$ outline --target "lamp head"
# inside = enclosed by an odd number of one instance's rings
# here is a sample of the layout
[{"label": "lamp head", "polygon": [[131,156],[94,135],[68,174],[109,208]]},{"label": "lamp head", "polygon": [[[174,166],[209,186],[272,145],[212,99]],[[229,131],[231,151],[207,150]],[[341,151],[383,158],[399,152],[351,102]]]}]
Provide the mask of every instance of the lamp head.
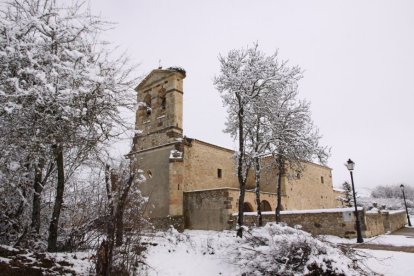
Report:
[{"label": "lamp head", "polygon": [[349,171],[353,171],[354,169],[355,163],[350,159],[349,158],[346,164],[345,164],[347,168]]},{"label": "lamp head", "polygon": [[404,188],[404,185],[402,184],[401,183],[400,187],[403,191]]}]

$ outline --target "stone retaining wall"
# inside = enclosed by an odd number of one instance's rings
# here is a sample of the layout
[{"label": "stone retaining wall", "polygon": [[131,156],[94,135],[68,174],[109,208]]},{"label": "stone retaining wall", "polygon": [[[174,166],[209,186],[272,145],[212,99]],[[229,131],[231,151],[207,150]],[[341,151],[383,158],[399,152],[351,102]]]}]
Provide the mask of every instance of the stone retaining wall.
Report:
[{"label": "stone retaining wall", "polygon": [[[238,191],[235,189],[228,188],[226,189],[218,189],[184,192],[184,215],[182,228],[188,229],[219,230],[217,231],[235,229],[237,222],[237,203]],[[315,235],[333,235],[341,237],[352,238],[356,236],[354,208],[335,208],[331,209],[302,210],[298,211],[281,211],[281,221],[292,227],[300,225],[302,230],[309,232]],[[370,237],[394,231],[403,227],[406,222],[404,210],[398,211],[365,212],[360,206],[358,212],[363,237]],[[245,213],[244,224],[248,226],[252,226],[257,224],[257,219],[256,212]],[[270,212],[263,212],[263,223],[275,222],[275,217],[274,210]],[[246,202],[252,201],[253,206],[254,193],[246,193]],[[268,197],[274,196],[269,193]]]},{"label": "stone retaining wall", "polygon": [[386,223],[384,223],[384,217],[382,213],[377,212],[373,213],[369,212],[365,212],[365,224],[368,226],[365,232],[365,237],[370,237],[375,236],[386,233],[385,227]]},{"label": "stone retaining wall", "polygon": [[393,232],[404,227],[407,221],[406,218],[406,214],[405,210],[398,210],[396,211],[382,211],[383,216],[387,218],[383,219],[389,224],[385,225],[385,231]]},{"label": "stone retaining wall", "polygon": [[[292,211],[281,211],[281,221],[292,227],[301,226],[301,229],[314,235],[333,235],[341,237],[350,238],[356,237],[354,208],[340,208],[336,209],[324,209],[314,210]],[[392,232],[404,227],[406,221],[404,211],[385,212],[383,211],[377,213],[365,212],[360,206],[358,214],[361,224],[362,237],[371,237],[386,233],[388,231]],[[257,224],[257,217],[255,212],[245,214],[244,223],[248,226],[252,226]],[[263,212],[263,223],[276,221],[274,212]],[[235,228],[237,215],[233,214],[234,217],[232,227]]]},{"label": "stone retaining wall", "polygon": [[[301,229],[314,235],[332,235],[350,238],[356,236],[354,215],[352,208],[343,208],[339,209],[321,209],[315,210],[293,211],[281,211],[281,221],[292,227],[296,227],[300,225]],[[253,212],[247,213],[244,219],[245,225],[252,226],[257,224],[257,220],[256,213]],[[275,216],[274,212],[263,212],[263,222],[266,223],[275,221]],[[362,222],[364,214],[362,207],[358,213]],[[362,229],[365,229],[365,225],[362,223]]]}]

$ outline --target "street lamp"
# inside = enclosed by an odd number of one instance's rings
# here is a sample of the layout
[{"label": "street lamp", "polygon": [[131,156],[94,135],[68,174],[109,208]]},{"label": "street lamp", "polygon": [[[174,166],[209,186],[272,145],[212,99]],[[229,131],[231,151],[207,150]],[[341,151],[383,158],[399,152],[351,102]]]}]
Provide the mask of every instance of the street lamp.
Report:
[{"label": "street lamp", "polygon": [[404,189],[404,185],[402,184],[401,183],[400,187],[402,191],[403,195],[404,202],[407,216],[408,224],[408,226],[412,226],[411,223],[409,215],[406,201]]},{"label": "street lamp", "polygon": [[345,165],[350,172],[352,188],[353,192],[354,203],[355,209],[356,224],[357,236],[357,243],[363,243],[363,240],[361,232],[361,228],[358,214],[356,198],[355,190],[354,185],[353,176],[353,172],[355,164],[350,158]]}]

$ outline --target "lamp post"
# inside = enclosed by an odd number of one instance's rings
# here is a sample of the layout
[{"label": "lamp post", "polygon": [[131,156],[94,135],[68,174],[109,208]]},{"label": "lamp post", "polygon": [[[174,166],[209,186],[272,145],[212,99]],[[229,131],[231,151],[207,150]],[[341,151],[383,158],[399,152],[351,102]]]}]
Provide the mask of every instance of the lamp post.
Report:
[{"label": "lamp post", "polygon": [[404,185],[402,184],[401,183],[400,187],[402,191],[404,202],[407,216],[408,224],[408,226],[412,226],[411,223],[409,215],[406,201],[404,189]]},{"label": "lamp post", "polygon": [[347,169],[350,171],[352,188],[353,192],[354,203],[355,209],[356,224],[357,236],[357,243],[363,243],[363,240],[361,230],[360,222],[358,214],[356,198],[355,190],[354,185],[353,176],[353,172],[355,163],[350,159],[349,159],[346,164]]}]

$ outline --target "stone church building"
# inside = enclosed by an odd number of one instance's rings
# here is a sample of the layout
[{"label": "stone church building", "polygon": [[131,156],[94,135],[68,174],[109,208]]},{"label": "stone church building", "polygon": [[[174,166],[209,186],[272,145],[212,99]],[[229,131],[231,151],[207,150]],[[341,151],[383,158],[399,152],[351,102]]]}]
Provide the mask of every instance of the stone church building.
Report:
[{"label": "stone church building", "polygon": [[[184,136],[183,129],[183,108],[185,71],[179,68],[155,69],[136,87],[138,101],[143,103],[138,109],[136,115],[136,129],[140,131],[134,138],[132,151],[128,154],[135,163],[135,167],[143,170],[147,179],[141,186],[142,193],[150,199],[144,212],[154,223],[163,226],[173,225],[177,228],[222,230],[229,228],[233,218],[232,214],[237,212],[239,190],[232,150]],[[290,177],[284,176],[282,183],[282,204],[284,210],[296,210],[330,208],[335,208],[338,204],[333,190],[331,169],[314,163],[306,163],[304,172],[299,175],[290,173]],[[275,211],[277,172],[268,159],[263,162],[265,169],[261,178],[261,190],[262,210],[267,211]],[[256,212],[253,173],[248,182],[244,208],[246,212]]]}]

